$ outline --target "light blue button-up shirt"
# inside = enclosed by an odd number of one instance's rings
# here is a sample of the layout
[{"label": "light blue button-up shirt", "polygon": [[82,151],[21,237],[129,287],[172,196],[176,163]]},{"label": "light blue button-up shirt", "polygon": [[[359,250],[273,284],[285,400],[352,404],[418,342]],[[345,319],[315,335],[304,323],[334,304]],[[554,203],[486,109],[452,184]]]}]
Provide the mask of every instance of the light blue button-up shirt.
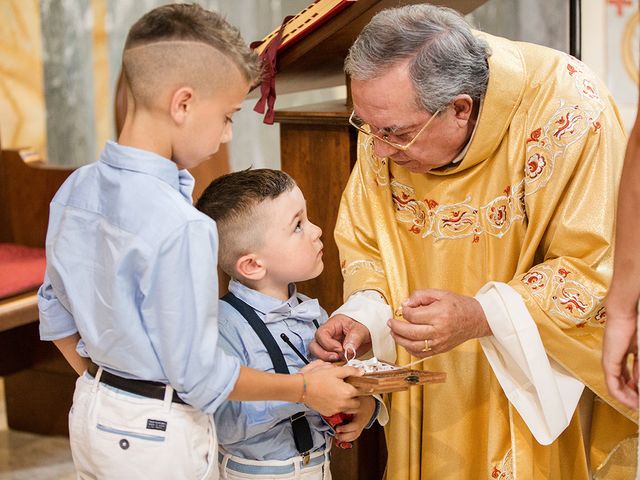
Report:
[{"label": "light blue button-up shirt", "polygon": [[[273,401],[247,402],[225,401],[215,413],[215,421],[219,443],[224,451],[242,458],[256,460],[286,460],[298,455],[289,418],[297,412],[304,411],[310,426],[313,440],[313,451],[325,446],[330,429],[319,414],[301,403]],[[298,350],[309,358],[308,346],[314,338],[316,328],[310,318],[298,319],[292,311],[299,303],[298,298],[314,303],[318,313],[317,320],[320,325],[327,321],[327,313],[317,305],[317,301],[296,293],[295,286],[291,285],[291,296],[286,302],[260,293],[232,279],[228,289],[238,298],[251,306],[265,323],[283,353],[290,373],[296,373],[305,364],[279,336],[284,332]],[[219,310],[220,346],[228,352],[240,358],[242,364],[267,372],[274,372],[273,363],[263,343],[240,313],[228,303],[221,300]]]},{"label": "light blue button-up shirt", "polygon": [[233,388],[240,368],[238,359],[227,355],[217,347],[218,336],[217,233],[215,222],[192,206],[193,177],[185,170],[179,170],[174,162],[153,153],[108,142],[98,162],[81,168],[74,172],[57,193],[51,204],[49,225],[46,242],[47,268],[44,283],[39,291],[40,335],[43,340],[56,340],[79,332],[82,339],[76,350],[110,372],[124,377],[170,383],[185,402],[212,414]]}]

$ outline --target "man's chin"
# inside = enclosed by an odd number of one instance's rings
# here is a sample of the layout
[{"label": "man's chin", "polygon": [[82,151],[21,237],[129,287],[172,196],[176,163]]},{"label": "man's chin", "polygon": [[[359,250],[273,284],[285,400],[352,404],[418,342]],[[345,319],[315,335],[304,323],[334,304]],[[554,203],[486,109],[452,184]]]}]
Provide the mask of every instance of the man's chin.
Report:
[{"label": "man's chin", "polygon": [[393,162],[400,167],[406,169],[412,173],[426,173],[432,169],[433,167],[422,165],[414,160],[400,159],[396,159],[398,160],[392,158]]}]

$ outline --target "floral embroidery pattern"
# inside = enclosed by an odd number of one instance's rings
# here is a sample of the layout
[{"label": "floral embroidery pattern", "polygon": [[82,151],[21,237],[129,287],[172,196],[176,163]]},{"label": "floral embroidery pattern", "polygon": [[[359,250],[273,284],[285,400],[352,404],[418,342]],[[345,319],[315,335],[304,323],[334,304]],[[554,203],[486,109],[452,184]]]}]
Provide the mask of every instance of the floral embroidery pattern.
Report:
[{"label": "floral embroidery pattern", "polygon": [[560,267],[557,271],[550,266],[542,264],[535,267],[522,277],[522,283],[527,286],[533,295],[540,297],[542,302],[545,297],[547,289],[551,289],[551,299],[553,303],[551,311],[568,320],[577,327],[592,326],[602,326],[606,320],[606,314],[602,305],[602,297],[593,294],[588,287],[573,278],[572,272]]},{"label": "floral embroidery pattern", "polygon": [[545,287],[547,282],[547,278],[545,274],[541,272],[533,271],[526,274],[522,279],[523,283],[533,290],[541,289]]},{"label": "floral embroidery pattern", "polygon": [[[606,104],[600,97],[596,83],[587,67],[573,57],[567,56],[567,73],[571,76],[580,95],[587,101],[580,105],[570,104],[561,98],[558,106],[543,126],[533,129],[526,140],[526,156],[523,179],[515,185],[507,186],[503,193],[484,205],[475,205],[470,195],[461,202],[442,205],[435,199],[418,199],[415,190],[393,178],[389,171],[388,159],[379,157],[374,153],[372,139],[359,135],[359,147],[367,152],[364,156],[375,177],[371,182],[380,187],[390,187],[397,222],[407,225],[408,231],[424,238],[431,236],[437,240],[471,237],[473,243],[478,243],[481,235],[486,234],[500,238],[506,234],[514,223],[527,221],[525,198],[536,193],[546,186],[552,177],[555,163],[564,156],[569,147],[579,141],[591,130],[597,133],[602,126],[598,120]],[[579,311],[579,306],[567,299],[565,304]],[[563,298],[571,295],[567,289]]]},{"label": "floral embroidery pattern", "polygon": [[525,172],[530,179],[534,179],[540,175],[547,163],[543,155],[539,153],[535,153],[527,159],[527,169],[526,167]]},{"label": "floral embroidery pattern", "polygon": [[374,153],[373,144],[373,137],[369,137],[361,134],[358,137],[358,149],[362,151],[366,151],[367,153],[366,157],[369,165],[375,175],[374,180],[376,186],[381,187],[387,186],[389,183],[388,168],[388,162],[387,158],[381,158]]},{"label": "floral embroidery pattern", "polygon": [[463,201],[455,204],[441,205],[433,199],[420,200],[416,198],[415,189],[396,180],[392,179],[390,183],[393,204],[395,209],[397,221],[408,225],[408,231],[424,238],[431,236],[436,240],[472,237],[472,242],[477,243],[481,234],[486,234],[500,238],[506,234],[514,222],[522,222],[525,218],[523,181],[514,187],[507,186],[503,193],[488,203],[478,208],[472,205],[472,200],[470,196]]},{"label": "floral embroidery pattern", "polygon": [[495,465],[494,466],[490,476],[491,479],[504,480],[514,480],[513,471],[513,464],[512,451],[513,450],[509,449],[499,464]]},{"label": "floral embroidery pattern", "polygon": [[348,264],[344,261],[342,262],[341,269],[343,276],[353,275],[359,271],[364,270],[371,270],[382,275],[385,273],[382,267],[379,262],[369,259],[364,260],[356,260],[349,263]]},{"label": "floral embroidery pattern", "polygon": [[574,80],[577,91],[587,101],[580,105],[568,104],[563,100],[544,126],[534,129],[527,140],[526,153],[527,157],[524,173],[526,185],[527,196],[537,192],[547,184],[553,174],[553,167],[557,159],[562,157],[570,146],[584,137],[591,128],[595,132],[600,131],[601,125],[598,119],[605,107],[597,89],[595,80],[586,66],[574,58],[567,55],[567,72]]}]

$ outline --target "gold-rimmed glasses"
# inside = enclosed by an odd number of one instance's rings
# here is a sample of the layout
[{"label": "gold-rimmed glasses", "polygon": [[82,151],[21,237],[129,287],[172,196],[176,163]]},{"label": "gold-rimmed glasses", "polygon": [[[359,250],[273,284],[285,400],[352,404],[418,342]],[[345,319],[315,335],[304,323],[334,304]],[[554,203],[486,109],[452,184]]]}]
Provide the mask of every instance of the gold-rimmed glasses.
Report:
[{"label": "gold-rimmed glasses", "polygon": [[390,133],[380,135],[373,133],[370,125],[364,122],[355,114],[355,109],[349,117],[349,123],[360,132],[372,137],[394,148],[395,149],[403,152],[409,149],[415,142],[420,135],[429,125],[432,121],[443,109],[443,108],[437,110],[419,130],[407,144],[400,144],[389,140],[389,137],[394,134]]}]

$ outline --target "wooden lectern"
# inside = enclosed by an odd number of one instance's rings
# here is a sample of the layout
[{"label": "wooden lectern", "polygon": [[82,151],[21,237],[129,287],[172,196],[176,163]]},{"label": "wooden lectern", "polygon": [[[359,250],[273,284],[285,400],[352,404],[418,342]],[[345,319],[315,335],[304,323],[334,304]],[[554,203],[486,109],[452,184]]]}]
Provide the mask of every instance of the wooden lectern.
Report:
[{"label": "wooden lectern", "polygon": [[[356,159],[357,132],[349,127],[348,120],[352,108],[345,100],[275,111],[275,121],[280,124],[281,156],[282,169],[292,175],[304,193],[307,201],[309,218],[323,230],[325,268],[322,276],[299,285],[300,290],[320,300],[321,305],[330,313],[342,303],[342,280],[337,249],[333,236],[341,195]],[[401,5],[423,2],[402,0],[359,0],[340,12],[328,21],[292,46],[278,54],[276,85],[278,94],[344,85],[347,80],[343,72],[343,63],[349,48],[361,30],[378,11]],[[374,427],[371,431],[365,431],[352,450],[342,451],[335,448],[332,453],[332,467],[333,477],[341,480],[382,479],[386,462],[386,451],[382,429]],[[439,3],[466,14],[483,4],[486,0],[443,0]]]}]

